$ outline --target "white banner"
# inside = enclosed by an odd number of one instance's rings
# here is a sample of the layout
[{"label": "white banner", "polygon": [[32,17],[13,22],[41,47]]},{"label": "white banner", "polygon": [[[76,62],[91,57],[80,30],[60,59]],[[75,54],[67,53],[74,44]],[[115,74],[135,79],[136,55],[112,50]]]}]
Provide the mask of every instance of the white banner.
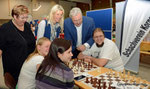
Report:
[{"label": "white banner", "polygon": [[134,53],[135,51],[139,46],[141,42],[148,33],[150,29],[150,1],[146,0],[128,0],[127,2],[127,6],[126,6],[124,19],[123,32],[121,53],[122,60],[123,58],[124,65],[126,65]]}]

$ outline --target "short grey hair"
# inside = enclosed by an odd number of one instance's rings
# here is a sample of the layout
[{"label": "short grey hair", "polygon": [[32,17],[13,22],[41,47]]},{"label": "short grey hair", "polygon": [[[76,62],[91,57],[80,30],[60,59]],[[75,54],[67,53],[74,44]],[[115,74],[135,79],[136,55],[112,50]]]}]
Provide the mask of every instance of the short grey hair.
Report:
[{"label": "short grey hair", "polygon": [[70,12],[69,17],[72,18],[72,17],[77,15],[79,12],[82,16],[82,12],[80,8],[76,7],[75,7],[71,9]]}]

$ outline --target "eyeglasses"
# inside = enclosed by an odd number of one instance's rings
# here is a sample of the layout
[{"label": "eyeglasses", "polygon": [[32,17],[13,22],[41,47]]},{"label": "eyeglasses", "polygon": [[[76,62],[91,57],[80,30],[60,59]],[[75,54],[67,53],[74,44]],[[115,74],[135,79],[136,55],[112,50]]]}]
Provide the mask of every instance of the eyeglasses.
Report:
[{"label": "eyeglasses", "polygon": [[28,16],[19,16],[20,19],[25,20],[23,19],[27,20],[28,18]]},{"label": "eyeglasses", "polygon": [[102,38],[105,36],[103,35],[101,35],[100,36],[96,36],[92,37],[95,39]]}]

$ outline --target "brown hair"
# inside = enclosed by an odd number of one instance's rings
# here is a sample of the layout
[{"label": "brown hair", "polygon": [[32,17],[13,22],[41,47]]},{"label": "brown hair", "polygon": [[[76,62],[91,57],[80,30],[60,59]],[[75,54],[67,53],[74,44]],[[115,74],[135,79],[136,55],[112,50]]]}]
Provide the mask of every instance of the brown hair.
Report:
[{"label": "brown hair", "polygon": [[[43,75],[48,72],[49,69],[52,69],[51,73],[55,70],[56,66],[57,66],[62,69],[61,65],[60,67],[61,63],[63,63],[59,57],[58,56],[58,52],[62,54],[71,47],[71,41],[70,40],[66,40],[61,38],[57,38],[53,40],[50,47],[49,52],[49,53],[45,58],[39,68],[37,72],[37,73],[36,77],[38,74],[43,74]],[[40,78],[42,77],[41,75]]]},{"label": "brown hair", "polygon": [[29,12],[27,7],[23,5],[18,5],[14,6],[14,8],[12,9],[12,13],[11,14],[13,18],[15,14],[16,16],[17,17],[22,14],[28,14]]},{"label": "brown hair", "polygon": [[105,36],[104,31],[100,28],[95,28],[95,30],[93,32],[92,36],[94,36],[94,33],[98,32],[102,32],[105,38]]}]

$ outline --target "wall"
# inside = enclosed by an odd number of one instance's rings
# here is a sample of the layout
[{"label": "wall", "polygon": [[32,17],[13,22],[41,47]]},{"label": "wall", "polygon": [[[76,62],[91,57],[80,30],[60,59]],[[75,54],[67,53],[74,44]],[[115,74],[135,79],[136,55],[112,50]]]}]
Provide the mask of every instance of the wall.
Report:
[{"label": "wall", "polygon": [[[11,19],[11,9],[15,6],[13,5],[22,4],[28,6],[28,8],[32,8],[31,7],[31,5],[30,0],[0,0],[0,8],[1,14],[0,15],[0,19]],[[28,10],[32,11],[30,9]]]},{"label": "wall", "polygon": [[62,5],[63,9],[64,7],[65,13],[65,18],[69,17],[69,13],[72,8],[76,6],[76,3],[74,2],[61,1],[59,1],[59,4]]},{"label": "wall", "polygon": [[[0,0],[0,9],[1,13],[0,15],[0,19],[9,19],[13,18],[11,16],[11,11],[14,6],[14,5],[21,4],[27,6],[29,9],[30,14],[32,15],[34,19],[42,19],[43,14],[44,15],[48,15],[49,12],[51,7],[57,3],[59,3],[59,0],[36,0],[36,3],[33,4],[33,2],[30,2],[34,0]],[[36,9],[39,5],[43,6],[37,11],[36,12],[32,11],[32,9]]]}]

